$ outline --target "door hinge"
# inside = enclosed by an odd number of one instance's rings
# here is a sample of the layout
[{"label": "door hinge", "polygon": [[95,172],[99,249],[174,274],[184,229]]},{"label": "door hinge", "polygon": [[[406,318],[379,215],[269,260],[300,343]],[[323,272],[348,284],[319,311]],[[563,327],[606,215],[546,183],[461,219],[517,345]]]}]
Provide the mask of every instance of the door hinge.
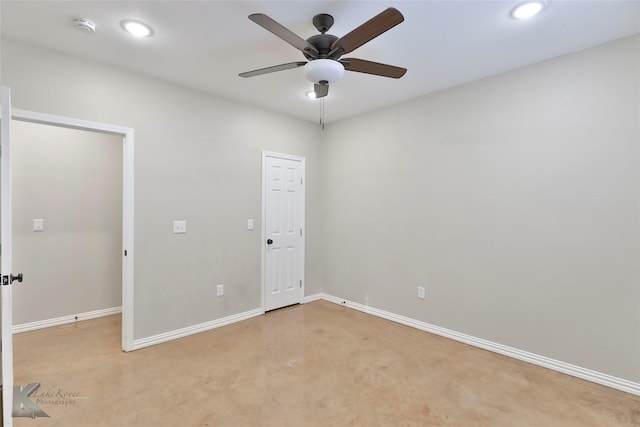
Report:
[{"label": "door hinge", "polygon": [[301,176],[300,180],[300,184],[303,185],[303,179]]},{"label": "door hinge", "polygon": [[300,229],[300,236],[302,236],[302,229]]},{"label": "door hinge", "polygon": [[124,253],[125,258],[127,255],[127,251],[125,248]]},{"label": "door hinge", "polygon": [[299,284],[300,282],[300,288],[302,288],[302,280],[300,280]]}]

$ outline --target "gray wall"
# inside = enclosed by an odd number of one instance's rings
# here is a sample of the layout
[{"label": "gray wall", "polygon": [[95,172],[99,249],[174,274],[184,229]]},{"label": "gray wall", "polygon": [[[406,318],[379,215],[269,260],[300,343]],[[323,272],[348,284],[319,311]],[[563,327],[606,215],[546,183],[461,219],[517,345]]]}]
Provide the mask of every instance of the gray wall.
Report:
[{"label": "gray wall", "polygon": [[[632,37],[459,87],[328,126],[323,164],[323,214],[326,226],[325,293],[633,381],[640,381],[639,174],[640,37]],[[426,286],[426,300],[417,299],[417,287]]]},{"label": "gray wall", "polygon": [[[26,275],[24,286],[18,285],[13,287],[13,313],[14,325],[120,306],[121,302],[122,194],[122,137],[14,121],[12,127],[13,269]],[[36,218],[45,220],[44,232],[33,232],[33,222]]]},{"label": "gray wall", "polygon": [[[134,338],[138,339],[221,318],[261,307],[260,284],[261,150],[268,150],[306,157],[307,223],[306,294],[320,292],[315,261],[319,256],[313,243],[320,230],[316,227],[318,214],[320,128],[315,125],[152,79],[9,39],[2,39],[2,84],[11,86],[13,107],[135,128],[135,271]],[[187,235],[173,235],[171,226],[174,219],[187,219]],[[217,298],[215,288],[218,283],[225,283],[225,297]],[[247,218],[256,219],[256,230],[246,231]]]},{"label": "gray wall", "polygon": [[[634,381],[640,381],[639,196],[639,37],[634,37],[549,61],[330,125],[322,134],[315,125],[7,39],[2,44],[2,82],[12,87],[15,107],[136,128],[136,198],[135,339],[250,310],[260,305],[260,230],[245,231],[246,218],[260,219],[260,150],[268,149],[307,157],[307,295],[320,291],[469,334]],[[172,219],[187,219],[189,232],[181,237],[171,234]],[[215,283],[227,283],[225,298],[215,298]],[[427,300],[416,299],[418,285],[427,287]]]}]

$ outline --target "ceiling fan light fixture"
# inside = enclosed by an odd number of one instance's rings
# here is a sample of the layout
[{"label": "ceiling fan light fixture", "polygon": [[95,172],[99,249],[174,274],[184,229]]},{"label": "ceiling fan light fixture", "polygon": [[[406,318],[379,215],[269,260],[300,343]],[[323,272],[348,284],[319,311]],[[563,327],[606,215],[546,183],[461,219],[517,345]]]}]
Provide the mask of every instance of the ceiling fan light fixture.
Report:
[{"label": "ceiling fan light fixture", "polygon": [[343,65],[337,61],[329,59],[317,59],[309,62],[304,66],[305,76],[311,82],[315,84],[322,82],[326,82],[325,84],[334,82],[342,78],[345,70]]},{"label": "ceiling fan light fixture", "polygon": [[545,0],[535,0],[533,1],[528,1],[520,4],[513,9],[511,13],[511,17],[515,19],[521,20],[530,19],[538,14],[548,6],[548,2]]}]

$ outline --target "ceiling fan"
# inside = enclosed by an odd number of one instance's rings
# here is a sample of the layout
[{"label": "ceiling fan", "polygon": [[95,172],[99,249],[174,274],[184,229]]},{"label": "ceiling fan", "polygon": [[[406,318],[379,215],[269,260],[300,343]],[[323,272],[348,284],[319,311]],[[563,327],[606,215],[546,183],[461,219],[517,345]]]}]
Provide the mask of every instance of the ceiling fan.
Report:
[{"label": "ceiling fan", "polygon": [[294,33],[265,14],[260,13],[249,15],[249,19],[271,32],[302,52],[308,62],[302,61],[288,63],[240,73],[240,77],[250,77],[304,66],[307,79],[314,83],[314,91],[317,99],[328,95],[329,84],[341,78],[345,70],[399,79],[408,71],[404,68],[355,58],[341,58],[343,54],[347,54],[404,21],[403,15],[396,8],[388,8],[371,19],[340,38],[327,33],[335,21],[331,15],[325,13],[316,15],[312,20],[313,24],[321,34],[314,35],[305,40]]}]

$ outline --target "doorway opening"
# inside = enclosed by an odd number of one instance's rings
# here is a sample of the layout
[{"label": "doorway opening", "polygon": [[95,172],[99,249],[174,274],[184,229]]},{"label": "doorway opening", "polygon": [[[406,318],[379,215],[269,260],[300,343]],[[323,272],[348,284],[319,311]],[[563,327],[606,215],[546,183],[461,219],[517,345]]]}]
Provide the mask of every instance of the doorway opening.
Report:
[{"label": "doorway opening", "polygon": [[[133,263],[134,259],[133,232],[133,175],[134,133],[133,129],[112,125],[38,113],[22,110],[12,109],[12,118],[14,122],[23,122],[50,126],[48,127],[85,131],[98,136],[113,135],[121,141],[119,149],[120,162],[118,166],[120,173],[120,208],[118,226],[122,234],[116,238],[120,247],[118,251],[120,271],[111,273],[117,275],[114,281],[122,284],[121,291],[117,293],[121,302],[122,312],[122,337],[121,342],[122,350],[127,351],[133,350]],[[33,228],[43,227],[48,228],[46,218],[33,218],[33,220],[45,220],[41,221],[33,221]],[[29,286],[27,277],[21,286],[25,287]],[[95,310],[97,318],[100,314],[100,310]],[[77,210],[82,210],[82,206],[78,206]],[[91,195],[86,195],[88,201]],[[88,145],[94,141],[87,141]],[[62,246],[61,251],[66,250]],[[116,297],[112,294],[111,299]],[[77,220],[81,220],[79,216]]]},{"label": "doorway opening", "polygon": [[122,136],[18,121],[13,121],[11,158],[12,174],[12,264],[14,270],[22,272],[28,280],[24,286],[13,286],[13,332],[18,333],[121,313],[122,299],[121,263],[122,231]]}]

